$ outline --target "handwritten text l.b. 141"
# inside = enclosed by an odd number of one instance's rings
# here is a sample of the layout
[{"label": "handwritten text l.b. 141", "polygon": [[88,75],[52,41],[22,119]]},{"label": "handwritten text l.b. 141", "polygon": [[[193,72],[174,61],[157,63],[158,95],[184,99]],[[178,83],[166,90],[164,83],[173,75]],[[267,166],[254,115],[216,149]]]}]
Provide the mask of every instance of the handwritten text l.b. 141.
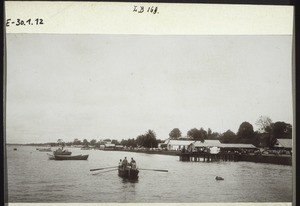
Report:
[{"label": "handwritten text l.b. 141", "polygon": [[146,7],[142,6],[135,6],[134,5],[133,12],[140,13],[147,13],[156,14],[160,13],[158,11],[158,7],[156,6],[157,7],[153,6]]}]

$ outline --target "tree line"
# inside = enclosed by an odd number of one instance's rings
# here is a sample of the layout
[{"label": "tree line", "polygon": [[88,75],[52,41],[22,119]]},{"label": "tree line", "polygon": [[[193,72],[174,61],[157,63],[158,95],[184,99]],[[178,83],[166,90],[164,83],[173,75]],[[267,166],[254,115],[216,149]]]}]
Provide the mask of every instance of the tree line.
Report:
[{"label": "tree line", "polygon": [[[254,123],[258,126],[258,131],[254,131],[253,125],[246,121],[241,123],[237,132],[238,133],[228,130],[223,133],[213,132],[209,127],[206,131],[203,127],[199,128],[201,129],[193,128],[188,131],[186,136],[192,140],[205,142],[203,141],[207,139],[214,140],[218,140],[223,143],[243,143],[252,144],[256,146],[263,146],[273,147],[276,142],[276,139],[292,139],[292,125],[288,123],[282,121],[278,121],[274,123],[272,121],[269,117],[265,116],[260,116],[258,120]],[[65,146],[77,145],[98,147],[106,142],[111,142],[112,144],[121,145],[128,147],[132,147],[157,148],[159,143],[162,143],[163,141],[157,138],[155,133],[153,130],[149,130],[143,134],[139,135],[135,138],[123,139],[119,141],[115,139],[105,139],[101,141],[97,141],[95,138],[90,141],[86,139],[82,141],[76,138],[73,142],[65,142],[64,143],[62,139],[58,139],[57,143],[52,143],[51,142],[52,146],[57,145],[67,145]],[[170,131],[169,136],[170,139],[187,139],[182,137],[182,133],[179,128],[175,128]]]},{"label": "tree line", "polygon": [[123,139],[119,141],[115,139],[106,139],[99,141],[95,140],[97,139],[91,139],[93,140],[89,141],[85,138],[82,142],[81,140],[77,138],[72,142],[65,142],[61,139],[58,139],[56,143],[50,143],[52,147],[53,146],[57,146],[59,145],[64,146],[68,146],[77,145],[89,147],[89,146],[96,147],[100,147],[100,145],[109,142],[116,145],[120,145],[128,147],[136,147],[153,148],[157,148],[159,143],[162,143],[163,141],[159,139],[156,139],[156,135],[154,131],[153,130],[149,130],[144,134],[139,135],[135,138]]},{"label": "tree line", "polygon": [[[223,143],[243,143],[252,144],[256,146],[264,145],[269,147],[273,147],[276,142],[276,139],[292,139],[292,125],[288,123],[282,121],[278,121],[274,123],[272,121],[269,117],[265,116],[260,116],[255,124],[260,128],[254,132],[253,125],[248,122],[242,122],[236,134],[233,131],[229,130],[223,133],[213,132],[209,127],[207,131],[201,127],[200,129],[195,128],[191,129],[187,132],[187,135],[190,139],[204,142],[205,139],[219,140]],[[183,136],[181,132],[178,128],[174,128],[169,134],[170,139],[179,139]]]}]

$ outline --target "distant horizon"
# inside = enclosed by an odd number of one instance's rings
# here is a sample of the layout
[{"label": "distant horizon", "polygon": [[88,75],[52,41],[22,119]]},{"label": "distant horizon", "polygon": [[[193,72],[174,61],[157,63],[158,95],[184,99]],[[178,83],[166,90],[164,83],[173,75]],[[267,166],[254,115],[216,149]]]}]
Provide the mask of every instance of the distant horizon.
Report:
[{"label": "distant horizon", "polygon": [[75,139],[115,139],[119,141],[123,139],[135,138],[149,130],[154,130],[159,140],[167,139],[172,129],[179,128],[184,136],[193,128],[209,128],[214,132],[223,133],[230,129],[236,134],[241,123],[246,121],[253,125],[255,131],[259,128],[254,124],[260,116],[269,116],[273,122],[282,121],[293,125],[292,70],[292,35],[235,36],[175,35],[154,36],[148,35],[68,35],[46,34],[7,34],[7,62],[6,139],[7,143],[56,142],[58,138],[70,143]]}]

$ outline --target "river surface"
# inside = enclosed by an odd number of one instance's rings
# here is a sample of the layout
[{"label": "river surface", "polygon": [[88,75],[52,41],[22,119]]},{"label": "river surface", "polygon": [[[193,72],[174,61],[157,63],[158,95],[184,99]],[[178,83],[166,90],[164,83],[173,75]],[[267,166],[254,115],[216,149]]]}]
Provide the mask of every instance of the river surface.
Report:
[{"label": "river surface", "polygon": [[[149,154],[113,151],[89,150],[81,150],[77,148],[67,148],[75,154],[89,154],[88,161],[62,161],[48,160],[46,152],[39,152],[35,147],[27,146],[7,146],[8,202],[35,202],[89,203],[93,202],[104,203],[128,202],[135,203],[160,203],[188,202],[192,203],[213,202],[292,202],[292,166],[287,166],[246,162],[215,162],[211,163],[201,162],[180,162],[178,156]],[[126,156],[129,160],[132,156],[137,162],[138,168],[153,169],[165,169],[169,172],[158,172],[141,170],[138,181],[132,182],[124,180],[117,175],[117,171],[100,171],[90,172],[90,169],[113,166],[117,165],[120,159]],[[225,180],[219,181],[215,180],[215,176],[222,176]],[[12,150],[16,147],[17,151]]]}]

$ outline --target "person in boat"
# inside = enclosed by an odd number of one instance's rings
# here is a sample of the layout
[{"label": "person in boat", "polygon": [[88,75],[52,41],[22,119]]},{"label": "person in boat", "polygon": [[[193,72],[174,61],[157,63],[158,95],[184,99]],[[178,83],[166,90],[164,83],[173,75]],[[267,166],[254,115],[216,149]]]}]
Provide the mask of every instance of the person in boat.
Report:
[{"label": "person in boat", "polygon": [[123,163],[123,169],[125,169],[126,168],[128,164],[127,157],[125,157],[122,163]]},{"label": "person in boat", "polygon": [[57,150],[58,153],[61,153],[62,151],[61,147],[60,149],[59,147]]},{"label": "person in boat", "polygon": [[132,157],[131,160],[130,165],[132,169],[136,169],[136,162]]}]

